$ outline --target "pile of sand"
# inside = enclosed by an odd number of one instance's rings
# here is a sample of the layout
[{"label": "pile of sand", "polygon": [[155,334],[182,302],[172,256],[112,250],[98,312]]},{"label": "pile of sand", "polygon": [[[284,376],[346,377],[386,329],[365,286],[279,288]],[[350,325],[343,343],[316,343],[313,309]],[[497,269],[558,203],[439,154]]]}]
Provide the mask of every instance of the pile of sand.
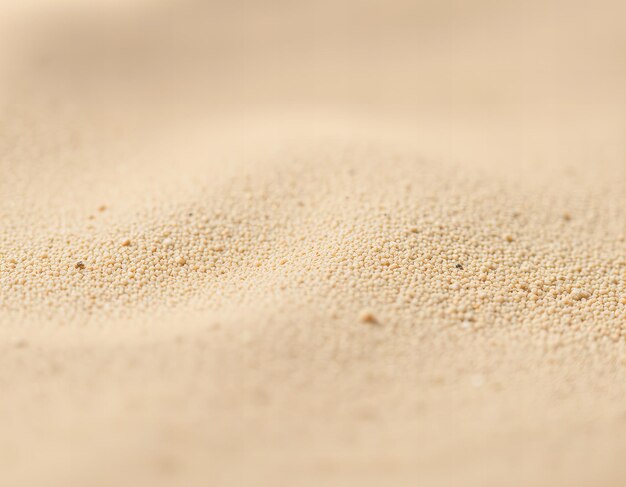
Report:
[{"label": "pile of sand", "polygon": [[590,20],[585,4],[473,2],[453,6],[436,1],[379,3],[343,1],[295,7],[271,2],[204,7],[193,2],[142,2],[106,5],[24,3],[37,8],[4,7],[5,38],[16,41],[1,51],[4,71],[0,130],[0,485],[620,485],[626,475],[626,159],[624,132],[625,37],[617,20],[623,6],[609,3]]}]

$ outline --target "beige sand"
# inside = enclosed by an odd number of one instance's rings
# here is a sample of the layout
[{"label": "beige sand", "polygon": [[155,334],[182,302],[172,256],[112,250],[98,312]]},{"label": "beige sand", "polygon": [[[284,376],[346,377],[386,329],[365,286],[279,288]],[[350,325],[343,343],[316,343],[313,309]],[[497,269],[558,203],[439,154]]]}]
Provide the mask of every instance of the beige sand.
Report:
[{"label": "beige sand", "polygon": [[624,485],[626,478],[626,44],[624,2],[377,1],[251,2],[2,2],[0,161],[0,486],[96,486],[543,485],[547,486]]}]

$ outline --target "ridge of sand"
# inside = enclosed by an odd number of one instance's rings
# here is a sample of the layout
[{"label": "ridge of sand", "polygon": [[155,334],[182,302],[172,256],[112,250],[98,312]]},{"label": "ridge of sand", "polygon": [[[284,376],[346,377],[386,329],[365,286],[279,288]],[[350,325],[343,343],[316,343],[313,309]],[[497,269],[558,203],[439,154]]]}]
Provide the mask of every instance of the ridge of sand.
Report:
[{"label": "ridge of sand", "polygon": [[[519,469],[530,479],[554,457],[563,463],[550,478],[568,482],[579,454],[591,462],[584,475],[619,475],[613,462],[624,450],[613,430],[623,427],[622,388],[626,362],[625,334],[624,187],[619,161],[607,158],[601,171],[569,158],[567,164],[504,173],[450,160],[434,161],[416,154],[410,144],[362,143],[336,132],[332,139],[299,143],[292,135],[286,149],[260,158],[241,156],[235,174],[220,174],[202,158],[185,158],[185,170],[170,184],[186,184],[185,198],[168,202],[149,199],[132,212],[115,210],[128,188],[122,185],[99,208],[88,191],[73,196],[91,202],[60,226],[32,233],[40,215],[15,217],[0,238],[3,295],[4,391],[12,400],[4,405],[2,427],[13,441],[4,445],[9,473],[27,459],[21,455],[41,430],[49,440],[27,456],[41,467],[29,476],[48,475],[73,458],[72,479],[97,472],[104,485],[117,479],[115,471],[138,481],[197,481],[220,474],[224,483],[252,481],[236,467],[241,461],[273,482],[289,477],[291,469],[308,471],[311,481],[406,480],[416,475],[433,482],[454,482],[450,460],[471,480],[498,479],[509,468]],[[69,171],[58,176],[79,189],[84,174]],[[47,405],[45,415],[35,407],[32,382]],[[481,452],[499,451],[498,470]],[[513,467],[519,447],[524,449],[525,465]],[[134,440],[120,443],[116,432],[122,428]],[[552,443],[559,445],[558,457],[541,449]],[[66,436],[69,425],[89,441]],[[13,422],[27,413],[34,423]]]}]

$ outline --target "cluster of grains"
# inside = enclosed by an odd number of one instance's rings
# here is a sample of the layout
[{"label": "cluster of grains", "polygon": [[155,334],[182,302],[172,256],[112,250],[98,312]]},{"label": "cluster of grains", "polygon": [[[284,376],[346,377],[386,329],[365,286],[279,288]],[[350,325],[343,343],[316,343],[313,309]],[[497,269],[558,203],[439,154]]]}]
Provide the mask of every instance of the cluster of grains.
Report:
[{"label": "cluster of grains", "polygon": [[110,313],[132,314],[135,310],[182,305],[211,309],[247,302],[263,306],[300,303],[328,310],[329,316],[342,316],[368,323],[390,322],[401,323],[434,322],[456,326],[463,332],[525,324],[528,332],[557,334],[560,341],[572,341],[581,336],[618,340],[626,338],[626,303],[623,213],[615,205],[622,197],[616,193],[607,199],[565,187],[549,191],[531,184],[515,186],[497,178],[406,157],[395,157],[387,174],[379,175],[375,157],[350,153],[339,162],[330,158],[314,167],[295,160],[278,176],[257,174],[234,181],[215,194],[198,191],[193,203],[150,209],[114,224],[104,219],[113,203],[102,203],[69,230],[26,240],[13,230],[0,237],[0,266],[4,308],[15,312],[63,310],[64,315],[92,314],[104,310]]},{"label": "cluster of grains", "polygon": [[[308,451],[335,449],[358,468],[388,450],[392,458],[440,458],[487,440],[482,457],[489,467],[504,447],[513,465],[523,447],[517,432],[571,430],[571,425],[608,425],[623,428],[626,367],[626,282],[625,229],[626,187],[609,165],[595,175],[576,167],[579,176],[559,179],[539,173],[505,175],[493,169],[425,161],[410,155],[329,145],[326,152],[304,152],[259,162],[229,178],[200,164],[186,166],[194,177],[188,186],[174,179],[178,196],[169,200],[160,193],[142,204],[125,202],[135,193],[132,185],[102,199],[78,193],[86,185],[77,170],[62,173],[85,203],[18,212],[6,200],[0,203],[0,329],[4,336],[0,378],[4,396],[18,398],[16,407],[0,405],[5,424],[36,425],[31,435],[14,434],[30,446],[40,440],[43,422],[11,419],[34,417],[10,411],[34,411],[32,404],[61,404],[78,425],[100,437],[126,424],[153,438],[144,418],[159,418],[156,451],[179,458],[181,466],[195,455],[206,468],[206,445],[216,445],[208,457],[221,460],[222,438],[244,452],[231,461],[237,473],[244,458],[257,458],[257,445],[267,445],[274,457],[289,460]],[[612,457],[611,444],[602,444],[595,458]],[[175,442],[166,428],[187,427],[189,436],[175,430]],[[78,448],[71,434],[64,450],[74,452]],[[176,456],[184,442],[193,454]],[[51,416],[45,427],[54,428],[60,422]],[[126,440],[113,432],[116,445]],[[539,453],[552,461],[553,451]],[[556,438],[568,445],[570,435]]]}]

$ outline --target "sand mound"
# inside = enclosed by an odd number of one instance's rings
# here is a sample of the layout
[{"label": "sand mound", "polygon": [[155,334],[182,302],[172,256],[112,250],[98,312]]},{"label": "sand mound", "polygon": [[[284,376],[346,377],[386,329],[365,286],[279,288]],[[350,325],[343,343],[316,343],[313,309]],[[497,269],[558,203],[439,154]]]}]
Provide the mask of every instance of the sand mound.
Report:
[{"label": "sand mound", "polygon": [[[193,2],[81,10],[7,9],[5,19],[21,42],[2,51],[5,67],[0,140],[0,484],[13,485],[549,485],[620,485],[626,448],[626,200],[621,75],[615,43],[624,39],[607,14],[589,25],[584,43],[576,28],[585,18],[585,7],[569,5],[569,21],[558,20],[563,6],[477,3],[452,9],[435,2],[397,2],[384,9],[366,1],[353,23],[354,2],[297,8],[267,4],[271,16],[251,5],[215,7],[215,18]],[[575,60],[549,33],[554,26],[577,46],[587,46]],[[583,76],[580,66],[588,61],[599,75]]]}]

